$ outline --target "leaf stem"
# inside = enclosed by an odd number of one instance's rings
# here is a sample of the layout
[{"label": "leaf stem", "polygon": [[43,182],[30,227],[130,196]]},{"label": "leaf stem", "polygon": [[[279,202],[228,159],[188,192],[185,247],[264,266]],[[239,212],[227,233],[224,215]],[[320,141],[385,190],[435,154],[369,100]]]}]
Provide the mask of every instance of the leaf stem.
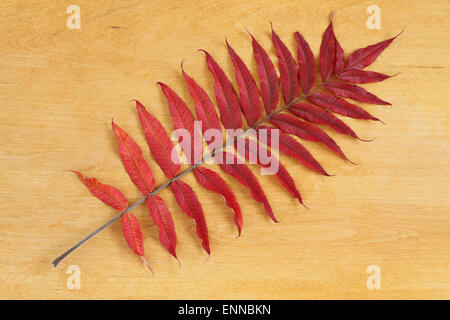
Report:
[{"label": "leaf stem", "polygon": [[296,104],[305,99],[314,92],[321,88],[331,79],[335,78],[335,76],[327,79],[322,83],[302,96],[292,101],[281,108],[275,111],[258,122],[242,133],[236,136],[230,141],[225,143],[220,147],[212,151],[201,159],[201,160],[193,165],[170,180],[160,186],[117,215],[113,218],[87,236],[82,240],[62,254],[55,259],[52,263],[54,267],[57,267],[60,262],[79,247],[100,232],[105,229],[117,220],[120,219],[122,215],[131,211],[142,203],[148,198],[169,186],[173,182],[178,180],[202,164],[206,160],[210,159],[216,152],[222,150],[227,146],[232,143],[238,138],[246,134],[248,130],[254,129],[260,125],[270,120],[274,116],[284,111],[293,105]]}]

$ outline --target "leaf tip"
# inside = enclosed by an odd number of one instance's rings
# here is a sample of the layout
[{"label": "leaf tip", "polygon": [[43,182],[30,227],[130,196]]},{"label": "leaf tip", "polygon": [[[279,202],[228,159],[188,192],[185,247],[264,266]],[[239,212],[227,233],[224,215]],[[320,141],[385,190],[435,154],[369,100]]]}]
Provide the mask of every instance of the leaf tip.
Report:
[{"label": "leaf tip", "polygon": [[181,70],[183,74],[184,72],[184,68],[183,67],[184,63],[184,59],[183,59],[180,64]]},{"label": "leaf tip", "polygon": [[145,108],[141,102],[135,99],[134,100],[136,104],[136,107],[138,110],[140,112],[144,110],[145,110]]},{"label": "leaf tip", "polygon": [[351,164],[354,165],[358,165],[361,163],[354,162],[347,158],[346,160]]},{"label": "leaf tip", "polygon": [[357,136],[356,135],[356,139],[363,142],[371,142],[375,140],[377,138],[367,139],[363,139]]},{"label": "leaf tip", "polygon": [[83,175],[78,171],[71,169],[72,170],[67,170],[74,173],[81,179],[83,179]]},{"label": "leaf tip", "polygon": [[145,266],[152,272],[153,275],[154,273],[154,272],[151,267],[149,262],[148,261],[145,256],[142,255],[140,256],[143,261]]}]

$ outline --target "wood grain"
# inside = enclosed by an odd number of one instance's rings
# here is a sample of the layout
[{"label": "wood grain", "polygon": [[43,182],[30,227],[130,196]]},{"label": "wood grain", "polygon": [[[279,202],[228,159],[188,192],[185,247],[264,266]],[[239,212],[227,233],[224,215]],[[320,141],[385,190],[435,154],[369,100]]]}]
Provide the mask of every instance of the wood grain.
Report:
[{"label": "wood grain", "polygon": [[[373,1],[263,1],[84,1],[75,2],[81,9],[81,31],[66,28],[66,2],[44,1],[29,2],[3,1],[0,5],[0,97],[1,101],[0,138],[0,298],[62,299],[113,298],[161,299],[172,298],[276,299],[345,298],[450,298],[449,101],[449,5],[447,1],[376,1],[381,10],[381,30],[368,30],[366,9]],[[213,83],[198,48],[209,50],[230,76],[234,75],[224,42],[225,37],[256,74],[256,67],[251,56],[251,43],[245,29],[249,29],[274,58],[275,54],[270,41],[270,20],[282,39],[294,49],[293,31],[300,30],[317,55],[322,34],[334,9],[336,34],[346,52],[393,36],[406,27],[406,31],[382,55],[370,69],[389,74],[401,73],[397,77],[364,87],[392,103],[393,107],[367,106],[367,110],[387,123],[346,120],[362,138],[377,138],[367,144],[331,132],[346,154],[359,165],[350,165],[320,145],[304,142],[334,177],[322,177],[307,170],[291,159],[282,156],[282,161],[294,177],[310,210],[306,210],[287,194],[271,176],[259,178],[281,224],[273,224],[244,188],[225,176],[235,191],[244,213],[244,232],[237,240],[231,214],[220,197],[202,189],[190,174],[184,180],[195,188],[206,213],[211,237],[212,256],[207,260],[195,235],[192,221],[178,209],[173,196],[167,189],[161,192],[173,214],[179,240],[178,252],[182,267],[159,245],[157,231],[143,205],[133,211],[142,223],[146,250],[156,274],[152,276],[127,246],[116,223],[83,246],[54,269],[50,261],[114,215],[113,211],[91,196],[68,169],[75,169],[120,188],[132,203],[141,197],[122,167],[110,125],[111,117],[132,135],[143,148],[160,185],[166,179],[149,155],[131,98],[140,99],[163,123],[167,130],[173,130],[168,107],[155,82],[161,80],[172,86],[193,107],[180,73],[180,61],[185,59],[185,69],[212,93]],[[66,287],[67,267],[77,264],[81,270],[81,290],[70,290]],[[378,265],[381,269],[381,290],[369,290],[366,286],[368,265]]]}]

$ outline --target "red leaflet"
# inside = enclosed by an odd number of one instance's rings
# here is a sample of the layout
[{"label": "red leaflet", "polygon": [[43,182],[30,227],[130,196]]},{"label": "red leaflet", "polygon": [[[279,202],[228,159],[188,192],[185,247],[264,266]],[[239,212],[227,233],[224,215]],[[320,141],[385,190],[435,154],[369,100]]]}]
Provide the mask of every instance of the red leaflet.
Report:
[{"label": "red leaflet", "polygon": [[[146,110],[141,104],[137,102],[138,110],[142,125],[144,128],[147,140],[155,159],[168,177],[172,179],[176,176],[180,168],[180,164],[176,165],[172,162],[171,156],[173,145],[164,129],[158,120],[149,113]],[[205,218],[200,203],[193,190],[186,184],[179,179],[171,183],[171,188],[180,207],[185,213],[195,221],[197,234],[202,240],[203,247],[208,254],[210,253],[208,234]],[[159,213],[164,215],[161,220],[168,216],[165,213],[165,206],[158,201],[153,204],[158,205]],[[170,222],[165,221],[166,226],[169,226],[169,232],[171,232],[170,226]],[[171,242],[171,246],[175,249],[174,245],[173,238],[170,238]],[[153,218],[154,211],[149,211]]]},{"label": "red leaflet", "polygon": [[316,79],[316,69],[315,65],[314,56],[307,41],[303,37],[299,32],[295,32],[295,38],[297,42],[297,49],[299,68],[299,75],[300,83],[302,87],[303,93],[306,94],[310,91],[314,84]]},{"label": "red leaflet", "polygon": [[365,71],[356,69],[352,69],[350,70],[345,71],[338,76],[339,79],[355,83],[370,83],[382,81],[386,79],[392,77],[384,74],[371,71]]},{"label": "red leaflet", "polygon": [[[122,211],[126,210],[128,206],[128,202],[122,192],[114,187],[101,183],[95,178],[84,178],[82,174],[74,170],[72,170],[86,186],[92,194],[106,204],[112,207],[118,211]],[[153,272],[148,261],[146,260],[143,244],[143,239],[138,220],[130,213],[124,213],[121,218],[122,220],[122,232],[129,246],[135,253],[141,257],[147,267]]]},{"label": "red leaflet", "polygon": [[[240,208],[231,190],[226,184],[225,182],[218,174],[211,170],[199,167],[193,170],[197,180],[202,186],[223,196],[226,201],[226,203],[234,212],[236,224],[240,235],[242,226],[242,216]],[[207,124],[206,126],[202,126],[203,130],[209,129],[211,127],[220,129],[220,125],[214,108],[209,98],[201,87],[183,71],[183,75],[185,78],[192,96],[193,96],[196,101],[196,107],[197,113],[201,115],[200,120],[204,119]],[[193,131],[194,129],[193,125],[194,119],[184,103],[169,87],[164,86],[164,91],[169,100],[169,104],[177,104],[177,112],[185,115],[179,115],[173,112],[172,116],[174,120],[174,125],[176,129],[181,128],[189,128],[192,138],[194,135]],[[183,117],[186,119],[176,124],[175,123],[175,118],[181,118]]]},{"label": "red leaflet", "polygon": [[240,91],[240,104],[248,125],[251,128],[258,120],[261,114],[261,107],[258,90],[255,81],[252,76],[246,65],[229,44],[227,40],[226,42],[231,59],[235,69],[237,83],[238,83]]},{"label": "red leaflet", "polygon": [[243,185],[247,187],[250,191],[253,198],[264,205],[265,210],[267,214],[274,222],[278,222],[274,215],[271,207],[257,179],[248,167],[244,164],[238,164],[235,156],[226,152],[222,152],[222,157],[226,157],[233,158],[233,164],[229,164],[225,163],[219,164],[223,171],[235,178]]},{"label": "red leaflet", "polygon": [[[301,196],[297,188],[293,179],[289,173],[279,160],[272,156],[271,161],[278,161],[278,170],[275,174],[276,177],[282,185],[293,197],[297,198],[302,205],[303,203]],[[271,163],[264,164],[266,163],[261,162],[258,152],[262,152],[271,158],[271,152],[267,149],[262,146],[259,142],[245,138],[245,145],[246,151],[244,155],[248,161],[251,156],[257,159],[259,165],[269,169]]]},{"label": "red leaflet", "polygon": [[112,121],[113,130],[119,142],[119,150],[122,161],[127,172],[132,180],[142,193],[147,194],[153,190],[154,184],[154,179],[153,174],[148,164],[143,158],[141,149],[133,139],[123,130]]},{"label": "red leaflet", "polygon": [[388,47],[396,37],[398,37],[401,33],[397,35],[397,36],[370,46],[363,48],[357,50],[348,57],[347,62],[345,69],[347,70],[352,69],[362,69],[368,66],[373,63],[378,56],[384,51],[384,49]]},{"label": "red leaflet", "polygon": [[327,125],[332,128],[336,131],[343,134],[347,134],[355,138],[360,139],[353,130],[342,121],[331,113],[327,111],[322,108],[309,104],[304,103],[300,103],[290,107],[289,111],[298,117],[313,123],[318,124]]},{"label": "red leaflet", "polygon": [[148,261],[145,257],[143,242],[143,238],[140,226],[138,221],[136,217],[130,213],[126,213],[121,216],[122,227],[122,231],[125,238],[129,246],[136,254],[140,256],[143,261],[148,269],[153,273],[153,272]]},{"label": "red leaflet", "polygon": [[326,81],[333,72],[336,61],[335,36],[334,34],[332,20],[324,33],[320,49],[320,59],[319,57],[320,65],[320,72],[322,80]]},{"label": "red leaflet", "polygon": [[265,106],[266,114],[269,115],[277,108],[279,99],[279,88],[278,77],[274,66],[270,58],[266,52],[255,39],[250,33],[252,40],[253,53],[257,66],[260,81],[260,88],[261,96]]},{"label": "red leaflet", "polygon": [[357,119],[362,119],[380,121],[379,119],[374,117],[360,107],[356,105],[350,103],[345,100],[329,94],[322,92],[316,92],[307,98],[310,102],[323,108],[331,110],[333,112],[338,113],[345,116]]},{"label": "red leaflet", "polygon": [[157,118],[150,114],[140,102],[136,101],[136,104],[141,124],[144,130],[146,139],[153,156],[158,164],[167,176],[172,179],[177,175],[180,169],[180,164],[173,163],[171,156],[173,145],[166,132]]},{"label": "red leaflet", "polygon": [[172,117],[173,124],[175,129],[178,129],[182,128],[188,130],[192,137],[194,136],[194,119],[190,111],[184,102],[170,87],[165,84],[161,82],[157,82],[166,97],[168,101],[169,107]]},{"label": "red leaflet", "polygon": [[321,142],[344,159],[348,160],[347,158],[335,141],[323,131],[315,126],[310,124],[306,122],[301,121],[294,117],[287,114],[278,114],[271,118],[271,122],[279,128],[286,133],[295,135],[305,140]]},{"label": "red leaflet", "polygon": [[[192,114],[182,99],[169,87],[162,82],[158,82],[163,92],[168,100],[169,107],[172,117],[173,124],[175,129],[186,129],[189,133],[191,138],[190,143],[187,144],[190,150],[183,150],[186,144],[182,144],[183,151],[188,159],[189,163],[193,164],[200,160],[202,155],[201,146],[199,146],[195,143],[196,131],[197,130],[194,126],[194,118]],[[183,138],[180,136],[179,138],[181,143]]]},{"label": "red leaflet", "polygon": [[293,101],[297,96],[299,92],[298,73],[298,68],[292,55],[289,50],[274,31],[272,28],[272,38],[278,59],[278,63],[280,74],[281,84],[283,93],[284,101],[286,105]]},{"label": "red leaflet", "polygon": [[208,235],[208,230],[203,212],[202,207],[195,193],[190,186],[180,180],[177,180],[171,183],[171,188],[175,196],[177,202],[182,210],[190,217],[195,220],[196,231],[198,236],[202,241],[202,245],[205,251],[210,254],[209,240]]},{"label": "red leaflet", "polygon": [[215,86],[214,84],[216,98],[222,121],[226,129],[237,129],[242,127],[242,116],[239,101],[235,91],[231,83],[224,72],[206,50],[200,50],[205,53],[208,67],[215,80]]},{"label": "red leaflet", "polygon": [[182,69],[182,73],[185,80],[187,84],[190,95],[192,96],[195,102],[195,108],[197,117],[202,123],[202,127],[203,133],[208,129],[212,128],[216,129],[221,130],[221,126],[214,106],[206,92],[189,76]]},{"label": "red leaflet", "polygon": [[334,39],[335,43],[336,55],[335,70],[335,74],[338,75],[344,70],[345,63],[345,59],[344,52],[339,42],[335,35]]},{"label": "red leaflet", "polygon": [[78,171],[72,170],[72,172],[76,173],[79,178],[82,182],[89,190],[92,194],[106,204],[112,207],[118,211],[124,211],[128,206],[128,202],[124,196],[121,191],[109,185],[103,184],[99,182],[96,178],[84,178],[82,174]]},{"label": "red leaflet", "polygon": [[169,252],[173,256],[177,259],[176,250],[176,245],[177,241],[174,224],[170,213],[163,199],[155,195],[152,195],[146,200],[149,213],[151,217],[159,229],[159,237],[160,241],[163,245]]},{"label": "red leaflet", "polygon": [[234,214],[234,221],[238,230],[239,236],[240,236],[243,224],[243,219],[240,207],[232,191],[223,179],[215,172],[209,169],[202,167],[198,167],[193,170],[195,176],[198,182],[205,188],[211,191],[215,192],[219,194],[223,197],[226,202],[226,205],[232,209]]},{"label": "red leaflet", "polygon": [[333,81],[325,85],[325,88],[338,96],[352,99],[358,101],[363,102],[380,105],[392,105],[388,102],[384,101],[380,99],[363,88],[355,85],[342,82]]},{"label": "red leaflet", "polygon": [[[119,141],[119,148],[122,160],[126,170],[133,181],[142,193],[146,195],[153,191],[154,185],[154,180],[152,171],[142,156],[142,151],[133,139],[124,131],[113,122],[114,131]],[[166,249],[176,258],[175,247],[176,249],[176,237],[175,230],[171,215],[162,199],[152,195],[147,201],[149,212],[153,220],[159,229],[161,242]],[[132,223],[137,218],[130,216],[127,226],[122,228],[126,230],[133,228]],[[122,225],[126,222],[122,217]],[[155,197],[154,201],[152,197]]]},{"label": "red leaflet", "polygon": [[[314,171],[326,176],[330,176],[329,175],[316,160],[305,147],[296,140],[287,134],[279,131],[279,150],[286,155],[297,159],[305,166],[309,168]],[[259,126],[255,129],[257,129],[259,134],[259,130],[263,129],[267,130],[267,145],[271,148],[271,134],[272,130],[279,130],[272,127],[264,126]]]}]

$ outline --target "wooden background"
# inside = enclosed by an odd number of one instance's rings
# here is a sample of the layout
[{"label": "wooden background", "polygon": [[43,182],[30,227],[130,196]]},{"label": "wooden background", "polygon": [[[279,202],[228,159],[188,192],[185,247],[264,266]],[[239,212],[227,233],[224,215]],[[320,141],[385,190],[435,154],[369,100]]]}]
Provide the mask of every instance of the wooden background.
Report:
[{"label": "wooden background", "polygon": [[[75,1],[81,9],[81,30],[68,30],[66,9],[73,1],[3,1],[0,6],[0,199],[0,298],[67,299],[96,298],[144,298],[148,299],[185,298],[263,299],[356,298],[450,298],[449,103],[449,6],[447,1],[267,1]],[[405,32],[384,52],[370,69],[400,76],[365,87],[392,103],[393,107],[369,105],[366,109],[387,123],[346,120],[362,138],[377,138],[368,144],[332,133],[349,158],[361,164],[352,166],[315,143],[304,143],[334,177],[322,177],[307,170],[295,161],[283,156],[282,160],[294,177],[310,210],[300,207],[270,175],[259,178],[281,224],[274,224],[265,216],[261,206],[251,199],[247,190],[226,176],[243,209],[245,224],[242,237],[237,239],[230,211],[219,196],[203,190],[190,174],[184,180],[196,189],[205,211],[210,231],[212,254],[208,261],[195,234],[192,222],[176,205],[173,195],[167,190],[160,192],[173,213],[179,241],[178,252],[182,267],[159,244],[157,230],[143,205],[134,211],[144,230],[145,249],[156,274],[152,276],[126,245],[117,222],[71,255],[56,269],[50,264],[53,259],[113,216],[115,212],[94,198],[68,169],[75,169],[120,188],[132,203],[142,197],[123,169],[110,126],[111,117],[138,141],[160,184],[167,181],[149,154],[131,98],[140,99],[172,132],[172,126],[166,102],[155,83],[162,80],[173,87],[192,107],[193,103],[180,76],[180,61],[184,58],[186,70],[212,94],[213,82],[198,48],[208,49],[232,78],[234,74],[224,43],[225,36],[255,73],[247,27],[275,59],[270,37],[270,20],[282,39],[294,49],[293,31],[300,30],[317,55],[323,33],[333,9],[335,13],[335,31],[346,52],[386,39],[406,28]],[[381,8],[381,30],[368,30],[366,8],[373,3]],[[66,287],[67,267],[77,264],[81,270],[81,290],[70,290]],[[381,269],[381,290],[369,290],[366,286],[368,265],[378,265]]]}]

